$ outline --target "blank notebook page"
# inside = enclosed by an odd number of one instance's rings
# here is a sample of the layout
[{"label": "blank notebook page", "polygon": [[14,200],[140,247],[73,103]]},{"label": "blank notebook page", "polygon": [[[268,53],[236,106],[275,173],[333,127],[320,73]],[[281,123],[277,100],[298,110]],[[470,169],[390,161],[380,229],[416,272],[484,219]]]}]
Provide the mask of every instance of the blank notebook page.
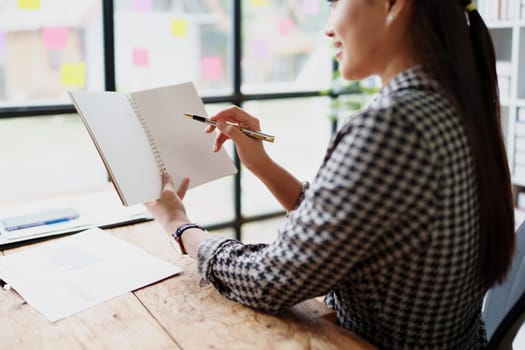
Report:
[{"label": "blank notebook page", "polygon": [[191,83],[186,83],[162,88],[136,92],[130,94],[155,140],[163,161],[168,171],[173,176],[176,189],[185,176],[190,176],[190,188],[207,182],[213,179],[228,175],[234,174],[236,169],[228,155],[224,149],[216,153],[212,152],[215,134],[207,134],[203,131],[207,125],[185,117],[184,113],[198,114],[202,116],[207,116],[201,100]]},{"label": "blank notebook page", "polygon": [[105,165],[111,164],[112,177],[116,179],[117,184],[129,204],[143,203],[144,198],[155,199],[160,194],[161,184],[161,177],[148,141],[138,119],[135,114],[127,96],[121,93],[109,92],[73,92],[75,102],[80,108],[84,118],[88,120],[88,131],[97,141],[98,146],[106,158]]}]

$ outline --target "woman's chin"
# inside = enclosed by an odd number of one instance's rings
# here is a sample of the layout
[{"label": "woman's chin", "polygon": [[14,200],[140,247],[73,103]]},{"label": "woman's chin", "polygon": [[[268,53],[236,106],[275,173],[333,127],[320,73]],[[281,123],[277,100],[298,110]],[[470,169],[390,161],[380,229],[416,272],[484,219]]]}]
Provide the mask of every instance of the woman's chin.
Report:
[{"label": "woman's chin", "polygon": [[367,72],[367,71],[363,69],[359,69],[359,67],[347,63],[345,64],[344,62],[340,62],[340,69],[341,77],[346,80],[362,80],[373,74],[371,72]]}]

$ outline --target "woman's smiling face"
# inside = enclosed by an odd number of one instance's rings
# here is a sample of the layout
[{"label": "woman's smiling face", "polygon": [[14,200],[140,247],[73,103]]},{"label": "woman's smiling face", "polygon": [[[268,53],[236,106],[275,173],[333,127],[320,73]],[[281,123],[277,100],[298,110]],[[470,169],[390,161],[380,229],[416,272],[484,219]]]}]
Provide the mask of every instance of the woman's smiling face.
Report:
[{"label": "woman's smiling face", "polygon": [[326,35],[334,40],[334,45],[337,51],[336,58],[340,64],[340,70],[343,78],[350,80],[361,79],[373,74],[378,74],[389,59],[389,57],[385,57],[389,51],[389,19],[389,0],[337,0],[330,1],[331,9],[330,16],[325,31]]}]

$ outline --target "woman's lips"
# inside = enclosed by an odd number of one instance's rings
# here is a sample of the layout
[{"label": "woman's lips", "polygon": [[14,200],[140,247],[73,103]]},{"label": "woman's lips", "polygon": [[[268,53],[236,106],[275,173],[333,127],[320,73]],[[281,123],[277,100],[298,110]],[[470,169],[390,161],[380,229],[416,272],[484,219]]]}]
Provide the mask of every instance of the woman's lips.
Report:
[{"label": "woman's lips", "polygon": [[343,55],[342,44],[341,42],[336,42],[335,41],[334,46],[337,50],[335,58],[339,60],[342,56]]}]

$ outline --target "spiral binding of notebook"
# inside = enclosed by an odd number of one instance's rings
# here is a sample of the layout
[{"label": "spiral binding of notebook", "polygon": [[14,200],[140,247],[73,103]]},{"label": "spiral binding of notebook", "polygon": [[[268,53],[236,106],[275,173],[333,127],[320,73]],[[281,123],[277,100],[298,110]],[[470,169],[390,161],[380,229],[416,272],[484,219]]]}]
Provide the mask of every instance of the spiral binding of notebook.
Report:
[{"label": "spiral binding of notebook", "polygon": [[142,115],[138,107],[132,97],[128,95],[128,99],[144,131],[151,148],[156,163],[161,173],[166,171],[165,165],[161,157],[160,152]]}]

